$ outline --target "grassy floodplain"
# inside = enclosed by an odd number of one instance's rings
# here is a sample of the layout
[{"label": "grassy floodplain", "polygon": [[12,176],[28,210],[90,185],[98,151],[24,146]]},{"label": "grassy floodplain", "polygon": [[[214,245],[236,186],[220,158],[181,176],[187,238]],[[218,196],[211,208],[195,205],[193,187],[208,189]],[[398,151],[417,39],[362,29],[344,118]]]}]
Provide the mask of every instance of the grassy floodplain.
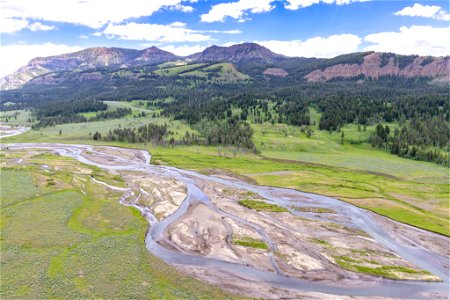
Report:
[{"label": "grassy floodplain", "polygon": [[[76,298],[80,299],[107,298],[120,298],[124,299],[139,298],[170,299],[223,298],[230,297],[218,289],[183,275],[148,252],[143,242],[147,224],[137,210],[121,205],[118,201],[120,194],[108,190],[102,185],[93,183],[91,176],[118,186],[124,185],[120,178],[82,164],[70,159],[52,155],[22,152],[1,152],[2,169],[1,174],[1,242],[2,248],[1,273],[2,281],[0,295],[1,299],[33,299]],[[19,165],[10,162],[21,157],[23,161]]]},{"label": "grassy floodplain", "polygon": [[[103,144],[149,150],[152,154],[153,162],[206,172],[220,169],[251,180],[259,184],[286,187],[334,197],[375,212],[401,222],[446,235],[450,235],[448,189],[449,175],[448,168],[431,163],[404,159],[372,147],[364,142],[374,128],[368,125],[366,130],[355,125],[348,125],[342,128],[345,135],[343,145],[340,133],[321,131],[316,127],[320,116],[314,109],[310,109],[312,136],[308,138],[302,128],[283,124],[253,124],[255,145],[262,153],[254,154],[221,147],[179,146],[174,148],[154,147],[150,145],[99,141],[93,141],[89,134],[98,131],[105,135],[110,128],[127,127],[136,127],[147,123],[168,124],[175,139],[179,139],[186,131],[195,132],[187,123],[164,118],[152,118],[153,112],[159,112],[157,107],[149,109],[139,105],[139,101],[129,102],[107,102],[111,109],[118,107],[132,107],[133,115],[126,118],[87,123],[58,125],[4,139],[2,142],[42,142]],[[147,117],[137,117],[142,110],[147,113]],[[393,129],[397,124],[389,124]]]},{"label": "grassy floodplain", "polygon": [[[198,170],[202,172],[213,172],[217,169],[224,169],[232,173],[249,179],[261,185],[281,186],[334,197],[389,217],[395,220],[449,236],[448,201],[448,188],[446,169],[437,165],[434,174],[430,175],[424,171],[420,176],[430,176],[425,179],[436,178],[434,183],[426,183],[418,181],[415,177],[411,178],[388,175],[340,167],[313,164],[300,162],[271,159],[258,155],[250,154],[237,154],[235,157],[233,152],[225,149],[216,149],[205,147],[177,147],[172,149],[159,147],[151,149],[153,161],[188,169]],[[421,162],[409,161],[413,164]]]}]

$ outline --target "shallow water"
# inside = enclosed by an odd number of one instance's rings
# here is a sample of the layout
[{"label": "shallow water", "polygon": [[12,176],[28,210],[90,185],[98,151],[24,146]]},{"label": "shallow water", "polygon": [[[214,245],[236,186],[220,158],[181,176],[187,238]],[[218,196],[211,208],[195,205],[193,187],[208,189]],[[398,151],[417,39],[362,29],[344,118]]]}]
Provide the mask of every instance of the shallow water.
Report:
[{"label": "shallow water", "polygon": [[[436,292],[448,294],[449,285],[449,271],[441,265],[448,259],[423,248],[407,246],[400,243],[381,227],[380,225],[367,211],[333,198],[281,188],[268,187],[251,185],[237,180],[228,180],[171,167],[149,165],[150,159],[148,152],[141,151],[142,159],[127,159],[105,154],[92,146],[82,145],[40,144],[8,144],[1,147],[7,146],[10,150],[32,148],[47,149],[64,156],[72,157],[83,163],[97,166],[104,169],[139,171],[163,176],[175,179],[182,182],[186,185],[188,195],[176,211],[165,219],[158,222],[149,209],[136,204],[137,197],[130,189],[110,187],[125,192],[120,200],[122,204],[136,207],[149,222],[151,226],[146,235],[145,243],[150,252],[168,263],[208,267],[229,272],[248,279],[266,282],[280,287],[342,295],[359,296],[384,296],[402,298],[422,298],[423,294]],[[332,209],[341,217],[336,219],[329,215],[329,220],[346,226],[360,229],[364,231],[381,244],[406,260],[444,279],[442,283],[403,281],[395,281],[382,279],[377,282],[373,282],[366,286],[352,287],[339,286],[335,284],[308,281],[284,276],[277,266],[272,254],[277,248],[261,227],[237,216],[221,210],[215,206],[197,185],[195,179],[199,179],[220,184],[232,188],[250,191],[279,205],[288,208],[293,214],[314,218],[312,214],[297,212],[289,206],[293,204],[300,206],[318,206]],[[186,254],[164,248],[156,242],[162,238],[166,229],[184,215],[191,204],[201,202],[218,213],[254,228],[269,246],[270,250],[269,254],[274,272],[263,271],[243,265],[214,259]],[[107,157],[114,162],[114,165],[96,163],[81,155],[82,151],[88,151]],[[329,214],[321,214],[320,220],[327,220]],[[129,197],[134,197],[134,201],[126,201]]]},{"label": "shallow water", "polygon": [[27,127],[13,127],[9,126],[5,125],[7,126],[0,126],[0,139],[3,138],[15,136],[23,133],[31,129]]}]

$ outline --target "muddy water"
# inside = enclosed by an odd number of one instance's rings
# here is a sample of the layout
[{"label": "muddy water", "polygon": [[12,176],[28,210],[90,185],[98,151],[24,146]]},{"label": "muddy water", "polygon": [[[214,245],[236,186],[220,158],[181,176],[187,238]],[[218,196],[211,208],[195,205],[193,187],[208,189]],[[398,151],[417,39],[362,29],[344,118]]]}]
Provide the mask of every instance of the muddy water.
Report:
[{"label": "muddy water", "polygon": [[[120,200],[122,204],[133,206],[140,210],[151,226],[145,239],[146,246],[151,253],[169,263],[182,265],[207,267],[214,270],[228,272],[245,279],[264,282],[281,287],[340,295],[359,296],[383,296],[401,298],[423,298],[427,296],[433,298],[433,293],[448,294],[449,282],[449,271],[442,266],[448,259],[421,247],[406,246],[394,238],[375,221],[368,212],[364,210],[333,198],[286,189],[251,185],[237,180],[228,180],[170,167],[149,165],[150,155],[144,151],[136,151],[140,156],[128,159],[107,154],[91,146],[79,145],[45,144],[11,144],[6,145],[10,150],[31,148],[40,149],[46,149],[64,156],[72,157],[83,163],[97,166],[104,169],[138,171],[172,178],[182,182],[186,185],[188,195],[176,211],[165,219],[158,222],[149,209],[135,203],[140,195],[135,195],[130,189],[111,187],[125,192]],[[216,212],[255,229],[270,247],[270,258],[276,246],[262,228],[235,215],[222,211],[213,204],[196,183],[196,179],[222,184],[227,187],[251,191],[279,205],[287,208],[294,214],[311,218],[311,214],[299,212],[291,209],[290,205],[303,206],[319,206],[334,210],[341,217],[336,220],[329,217],[331,221],[365,231],[381,244],[412,263],[440,277],[444,282],[438,283],[402,281],[395,281],[382,279],[373,282],[352,287],[330,283],[312,282],[288,277],[283,275],[273,258],[271,260],[274,272],[263,271],[243,265],[197,256],[181,253],[175,250],[166,249],[158,244],[158,240],[163,239],[164,233],[169,226],[184,216],[191,205],[197,202],[201,202]],[[86,151],[108,158],[101,163],[94,162],[81,154]],[[327,214],[322,214],[321,220],[327,219]],[[129,201],[130,197],[135,200]]]}]

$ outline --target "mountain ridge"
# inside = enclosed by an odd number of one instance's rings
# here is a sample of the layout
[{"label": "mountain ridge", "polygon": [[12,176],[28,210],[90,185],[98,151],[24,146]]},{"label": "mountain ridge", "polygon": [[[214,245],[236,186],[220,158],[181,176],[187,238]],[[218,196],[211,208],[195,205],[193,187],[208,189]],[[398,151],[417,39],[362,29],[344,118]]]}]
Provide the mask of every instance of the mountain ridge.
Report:
[{"label": "mountain ridge", "polygon": [[208,47],[201,52],[195,53],[186,57],[186,58],[191,60],[195,62],[207,62],[228,61],[235,62],[244,59],[259,59],[263,60],[270,61],[280,58],[285,58],[285,56],[275,53],[271,51],[265,47],[254,43],[243,43],[241,44],[237,44],[226,47],[222,46],[217,46],[215,45]]},{"label": "mountain ridge", "polygon": [[211,46],[200,52],[187,56],[179,56],[154,46],[140,50],[111,47],[100,47],[88,48],[80,51],[47,57],[37,57],[31,60],[27,65],[20,68],[15,72],[1,79],[0,85],[3,90],[17,89],[36,78],[49,73],[86,71],[85,70],[107,67],[115,69],[122,69],[159,64],[172,61],[183,60],[187,63],[222,62],[229,62],[240,66],[247,62],[251,62],[253,69],[257,70],[255,75],[267,78],[277,75],[269,70],[276,69],[278,75],[283,74],[283,78],[291,74],[301,74],[300,79],[312,82],[320,82],[332,80],[338,78],[349,78],[363,76],[377,79],[382,76],[423,77],[437,78],[438,81],[448,82],[450,65],[449,57],[429,57],[413,55],[407,56],[390,53],[370,52],[360,52],[352,54],[342,55],[330,59],[314,58],[290,57],[275,53],[264,47],[255,43],[244,43],[227,46]]},{"label": "mountain ridge", "polygon": [[2,78],[1,85],[3,89],[13,89],[21,86],[31,80],[46,73],[68,71],[77,70],[81,71],[93,68],[111,66],[124,67],[135,66],[158,63],[177,59],[178,56],[153,46],[142,50],[111,47],[112,48],[102,47],[96,47],[84,49],[79,51],[70,53],[45,57],[37,57],[31,60],[27,65],[20,68],[15,72]]}]

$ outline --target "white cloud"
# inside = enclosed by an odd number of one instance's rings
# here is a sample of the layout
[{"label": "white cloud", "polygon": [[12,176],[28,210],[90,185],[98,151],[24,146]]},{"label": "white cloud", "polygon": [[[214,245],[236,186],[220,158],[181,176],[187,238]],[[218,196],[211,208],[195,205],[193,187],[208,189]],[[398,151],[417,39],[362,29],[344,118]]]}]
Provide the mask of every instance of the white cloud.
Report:
[{"label": "white cloud", "polygon": [[201,45],[195,45],[191,46],[185,45],[180,46],[168,45],[169,46],[162,47],[160,48],[166,51],[168,51],[180,56],[187,56],[191,54],[203,51],[206,47]]},{"label": "white cloud", "polygon": [[295,10],[306,7],[311,6],[315,4],[321,3],[330,4],[343,5],[350,4],[356,2],[366,2],[371,0],[287,0],[287,3],[285,4],[285,8],[291,10]]},{"label": "white cloud", "polygon": [[35,31],[46,31],[53,30],[57,29],[57,27],[50,25],[46,25],[39,22],[35,22],[26,27],[34,32]]},{"label": "white cloud", "polygon": [[9,33],[7,34],[14,33],[20,31],[24,29],[28,29],[34,32],[37,31],[45,31],[57,29],[55,26],[47,25],[43,24],[39,22],[34,22],[30,24],[29,20],[22,19],[10,18],[6,18],[0,17],[0,33]]},{"label": "white cloud", "polygon": [[418,4],[420,3],[416,3],[411,7],[406,7],[399,11],[393,14],[399,16],[421,17],[426,18],[430,18],[438,20],[450,21],[450,14],[448,13],[439,6],[424,5]]},{"label": "white cloud", "polygon": [[225,30],[227,31],[223,31],[220,33],[233,34],[240,34],[243,32],[240,30]]},{"label": "white cloud", "polygon": [[[128,0],[124,1],[104,0],[5,0],[1,0],[2,16],[10,20],[15,19],[27,19],[53,21],[84,25],[93,28],[97,29],[109,23],[118,23],[131,18],[136,18],[144,16],[149,16],[164,7],[175,7],[183,2],[183,0]],[[18,22],[15,22],[17,27]]]},{"label": "white cloud", "polygon": [[32,59],[36,57],[42,57],[61,54],[82,50],[82,48],[78,46],[69,46],[61,44],[46,43],[44,44],[22,45],[2,45],[0,48],[0,65],[2,66],[0,69],[0,78],[12,73],[21,67],[25,65]]},{"label": "white cloud", "polygon": [[364,47],[362,47],[362,41],[360,37],[350,34],[333,35],[328,37],[316,37],[308,39],[304,41],[297,40],[287,41],[272,40],[255,42],[268,48],[274,52],[288,56],[321,57],[326,58],[333,57],[338,55],[361,51],[393,52],[399,54],[409,55],[414,54],[421,55],[444,56],[450,55],[450,41],[445,37],[450,36],[450,27],[437,28],[429,26],[412,26],[410,27],[401,27],[399,32],[382,32],[368,35],[364,37]]},{"label": "white cloud", "polygon": [[223,22],[227,16],[240,21],[245,21],[245,16],[248,12],[255,13],[260,13],[267,12],[271,11],[275,6],[271,4],[276,0],[240,0],[236,2],[222,3],[214,5],[212,7],[208,13],[201,15],[201,21],[206,22]]},{"label": "white cloud", "polygon": [[27,20],[6,18],[0,17],[0,33],[12,33],[17,32],[25,28],[30,24]]},{"label": "white cloud", "polygon": [[[239,20],[237,22],[244,22],[250,18],[246,17],[248,13],[260,13],[269,12],[275,8],[275,3],[281,0],[240,0],[235,2],[230,2],[213,5],[208,13],[201,15],[201,21],[206,22],[224,22],[227,17]],[[283,3],[286,9],[294,10],[320,3],[341,5],[348,4],[355,2],[365,2],[371,0],[287,0]]]},{"label": "white cloud", "polygon": [[362,41],[360,37],[350,34],[342,34],[338,35],[334,35],[323,38],[324,37],[316,37],[303,41],[299,40],[285,41],[274,40],[262,41],[254,41],[257,43],[267,48],[276,53],[288,56],[309,57],[316,57],[327,58],[334,57],[338,55],[350,53],[358,51],[358,48]]},{"label": "white cloud", "polygon": [[228,47],[238,44],[246,43],[243,41],[236,42],[234,41],[230,41],[232,42],[228,42],[221,45],[223,47]]},{"label": "white cloud", "polygon": [[109,24],[101,34],[112,37],[117,37],[124,40],[137,40],[146,41],[169,42],[197,42],[210,40],[212,36],[203,34],[201,32],[189,29],[185,27],[186,24],[180,22],[176,22],[168,25],[150,24],[140,24],[133,22],[122,25]]},{"label": "white cloud", "polygon": [[188,6],[180,4],[175,4],[177,5],[174,5],[168,8],[171,8],[169,9],[181,11],[186,13],[190,13],[194,11],[194,8],[192,6]]},{"label": "white cloud", "polygon": [[186,27],[187,24],[182,22],[174,22],[170,24],[172,27]]},{"label": "white cloud", "polygon": [[401,27],[399,32],[382,32],[369,35],[364,38],[365,42],[374,44],[364,48],[365,51],[392,52],[399,54],[403,54],[408,55],[413,54],[439,56],[445,56],[450,54],[450,48],[449,41],[446,37],[450,36],[450,27],[436,28],[429,26],[413,26],[409,27]]}]

